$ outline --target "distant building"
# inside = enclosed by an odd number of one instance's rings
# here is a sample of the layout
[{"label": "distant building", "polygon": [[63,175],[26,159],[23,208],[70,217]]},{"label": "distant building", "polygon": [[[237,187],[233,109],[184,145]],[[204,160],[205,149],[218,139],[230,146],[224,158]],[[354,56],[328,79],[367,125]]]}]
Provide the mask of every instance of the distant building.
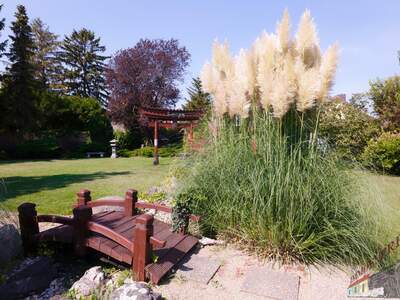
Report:
[{"label": "distant building", "polygon": [[346,102],[346,94],[338,94],[334,96],[331,97],[334,99],[340,99],[345,102]]}]

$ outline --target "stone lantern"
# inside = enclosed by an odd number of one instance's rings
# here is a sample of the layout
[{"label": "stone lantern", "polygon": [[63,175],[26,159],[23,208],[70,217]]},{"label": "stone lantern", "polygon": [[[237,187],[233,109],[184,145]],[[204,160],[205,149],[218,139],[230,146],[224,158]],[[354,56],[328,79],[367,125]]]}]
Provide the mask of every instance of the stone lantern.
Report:
[{"label": "stone lantern", "polygon": [[111,158],[117,158],[117,154],[116,150],[117,146],[117,142],[116,139],[114,139],[110,141],[110,145],[112,150]]}]

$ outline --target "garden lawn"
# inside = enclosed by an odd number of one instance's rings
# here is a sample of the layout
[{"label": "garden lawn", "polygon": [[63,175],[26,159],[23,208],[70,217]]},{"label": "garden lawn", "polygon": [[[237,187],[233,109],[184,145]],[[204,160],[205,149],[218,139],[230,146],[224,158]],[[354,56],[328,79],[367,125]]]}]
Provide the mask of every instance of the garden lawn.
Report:
[{"label": "garden lawn", "polygon": [[400,234],[400,176],[390,176],[375,174],[368,173],[364,173],[360,176],[365,176],[369,191],[370,197],[375,197],[382,206],[379,208],[383,210],[384,217],[388,222],[390,227],[389,232],[392,234],[391,239]]},{"label": "garden lawn", "polygon": [[63,160],[0,162],[0,203],[9,209],[15,211],[22,202],[32,202],[37,204],[37,210],[41,213],[71,214],[72,205],[76,200],[76,193],[83,188],[91,190],[93,199],[109,195],[119,195],[123,196],[128,188],[133,188],[146,193],[149,187],[160,184],[168,173],[171,158],[161,158],[159,166],[153,166],[151,158],[134,157],[136,158],[121,158],[115,159],[101,158]]}]

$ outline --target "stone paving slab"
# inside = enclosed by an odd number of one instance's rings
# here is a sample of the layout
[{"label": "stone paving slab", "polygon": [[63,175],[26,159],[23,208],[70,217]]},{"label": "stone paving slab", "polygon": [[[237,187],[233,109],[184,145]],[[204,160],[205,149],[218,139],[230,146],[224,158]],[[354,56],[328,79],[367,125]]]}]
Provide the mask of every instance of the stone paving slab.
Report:
[{"label": "stone paving slab", "polygon": [[299,292],[300,277],[294,274],[283,272],[279,272],[273,271],[266,267],[256,267],[250,270],[249,270],[245,277],[244,281],[240,289],[245,292],[278,300],[297,300]]},{"label": "stone paving slab", "polygon": [[181,262],[177,270],[176,275],[181,276],[188,280],[206,284],[210,281],[218,270],[220,266],[219,261],[214,259],[193,254],[193,255],[185,257]]}]

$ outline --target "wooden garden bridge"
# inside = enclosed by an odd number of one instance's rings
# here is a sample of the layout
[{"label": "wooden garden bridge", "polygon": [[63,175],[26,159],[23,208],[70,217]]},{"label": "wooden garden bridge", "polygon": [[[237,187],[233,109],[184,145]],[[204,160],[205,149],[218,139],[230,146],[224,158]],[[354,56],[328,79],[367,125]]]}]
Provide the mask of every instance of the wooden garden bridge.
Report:
[{"label": "wooden garden bridge", "polygon": [[[126,193],[124,200],[117,199],[99,200],[91,201],[90,190],[81,190],[78,194],[77,203],[73,209],[73,217],[66,217],[54,215],[37,215],[34,203],[24,203],[18,207],[20,227],[25,253],[33,253],[39,241],[55,241],[72,243],[76,254],[84,257],[89,247],[119,262],[131,265],[136,280],[144,281],[148,279],[155,284],[197,244],[198,239],[182,231],[178,233],[172,232],[170,225],[156,219],[150,214],[140,213],[139,210],[148,209],[170,213],[173,209],[163,205],[137,201],[137,190],[129,189]],[[59,226],[40,232],[38,222],[48,222],[61,224]],[[119,207],[119,209],[92,214],[92,207],[111,206]],[[190,220],[198,221],[199,217],[191,215]]]}]

